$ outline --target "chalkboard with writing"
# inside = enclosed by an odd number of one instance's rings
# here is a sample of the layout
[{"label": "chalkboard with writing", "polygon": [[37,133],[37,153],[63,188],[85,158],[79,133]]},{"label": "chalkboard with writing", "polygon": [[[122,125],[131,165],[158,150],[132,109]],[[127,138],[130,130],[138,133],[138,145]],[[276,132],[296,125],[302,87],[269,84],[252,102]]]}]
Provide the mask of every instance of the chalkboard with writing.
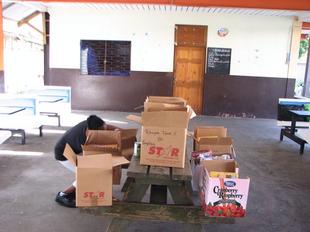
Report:
[{"label": "chalkboard with writing", "polygon": [[212,74],[230,74],[230,69],[231,53],[231,49],[229,48],[221,48],[209,47],[208,50],[207,69],[207,73]]}]

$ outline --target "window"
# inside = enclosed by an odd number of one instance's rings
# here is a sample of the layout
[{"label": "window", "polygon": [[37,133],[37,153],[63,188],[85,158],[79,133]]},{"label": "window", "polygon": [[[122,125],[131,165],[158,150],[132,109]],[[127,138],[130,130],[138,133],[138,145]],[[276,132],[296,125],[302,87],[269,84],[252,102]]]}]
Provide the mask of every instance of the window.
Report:
[{"label": "window", "polygon": [[91,40],[81,40],[81,48],[80,52],[81,56],[80,69],[82,75],[101,75],[124,76],[129,76],[130,68],[131,41],[113,41]]}]

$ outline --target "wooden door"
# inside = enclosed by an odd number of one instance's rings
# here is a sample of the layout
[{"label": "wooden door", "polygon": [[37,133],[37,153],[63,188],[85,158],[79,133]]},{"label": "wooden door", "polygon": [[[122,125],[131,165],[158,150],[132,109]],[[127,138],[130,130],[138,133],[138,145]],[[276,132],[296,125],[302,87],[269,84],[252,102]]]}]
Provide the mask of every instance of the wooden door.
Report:
[{"label": "wooden door", "polygon": [[203,91],[205,71],[206,47],[206,42],[207,28],[204,26],[191,26],[177,25],[175,31],[175,43],[174,70],[174,77],[173,96],[183,97],[188,103],[194,109],[197,114],[201,114],[203,111]]}]

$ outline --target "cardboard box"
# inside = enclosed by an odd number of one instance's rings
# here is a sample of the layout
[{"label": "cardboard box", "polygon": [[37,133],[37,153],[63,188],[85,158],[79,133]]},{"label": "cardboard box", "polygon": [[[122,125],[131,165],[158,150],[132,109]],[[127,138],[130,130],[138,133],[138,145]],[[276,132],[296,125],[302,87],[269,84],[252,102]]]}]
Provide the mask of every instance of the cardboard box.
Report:
[{"label": "cardboard box", "polygon": [[193,147],[194,145],[194,150],[196,151],[203,150],[200,148],[200,144],[203,144],[205,139],[212,138],[227,137],[227,128],[219,126],[217,127],[199,127],[195,128],[194,133],[194,142]]},{"label": "cardboard box", "polygon": [[217,138],[205,138],[203,139],[197,144],[196,149],[201,151],[202,150],[211,150],[213,155],[218,155],[226,153],[227,153],[231,154],[234,159],[236,155],[233,146],[233,142],[231,137],[221,137]]},{"label": "cardboard box", "polygon": [[202,162],[203,168],[203,178],[201,178],[201,185],[200,198],[202,207],[206,215],[213,217],[244,217],[246,212],[246,208],[248,196],[250,180],[249,178],[231,178],[211,177],[209,172],[223,172],[234,173],[238,176],[239,169],[237,163],[232,160],[206,160]]},{"label": "cardboard box", "polygon": [[223,127],[197,127],[199,128],[195,128],[194,135],[193,146],[193,150],[196,151],[211,150],[214,155],[226,153],[228,153],[232,154],[235,159],[236,155],[233,146],[233,142],[231,137],[227,137],[227,128]]},{"label": "cardboard box", "polygon": [[142,112],[142,124],[141,147],[141,151],[140,164],[145,165],[172,167],[184,168],[186,152],[186,143],[187,129],[190,116],[190,112],[174,111],[162,111],[158,112]]},{"label": "cardboard box", "polygon": [[87,130],[86,137],[87,135],[87,138],[85,142],[85,145],[102,145],[109,146],[107,145],[115,146],[115,144],[120,151],[121,148],[121,131],[119,130]]},{"label": "cardboard box", "polygon": [[[104,153],[110,154],[113,156],[118,155],[119,157],[119,151],[114,149],[103,149],[102,146],[97,147],[94,145],[84,145],[83,148],[83,156],[98,155],[100,155]],[[122,171],[121,166],[117,166],[112,168],[112,181],[113,185],[119,185],[121,181]]]},{"label": "cardboard box", "polygon": [[167,97],[149,96],[144,103],[145,110],[142,114],[142,117],[131,115],[127,116],[127,119],[132,120],[141,124],[142,124],[141,133],[141,144],[140,165],[146,165],[159,166],[184,168],[186,152],[186,140],[188,123],[190,119],[197,116],[190,106],[186,105],[186,101],[184,99],[177,97]]},{"label": "cardboard box", "polygon": [[76,172],[76,179],[77,183],[76,192],[76,206],[108,206],[112,205],[112,168],[120,165],[129,163],[128,160],[121,156],[113,156],[110,154],[101,154],[81,156],[75,154],[71,147],[67,144],[65,148],[64,155],[71,163],[77,167]]},{"label": "cardboard box", "polygon": [[[122,129],[118,130],[89,130],[87,133],[87,139],[85,143],[82,147],[83,147],[83,156],[90,155],[95,155],[105,153],[109,153],[115,156],[124,156],[127,160],[131,160],[134,150],[134,144],[136,140],[137,129]],[[113,185],[119,185],[121,181],[122,171],[121,166],[116,166],[118,167],[113,167]]]}]

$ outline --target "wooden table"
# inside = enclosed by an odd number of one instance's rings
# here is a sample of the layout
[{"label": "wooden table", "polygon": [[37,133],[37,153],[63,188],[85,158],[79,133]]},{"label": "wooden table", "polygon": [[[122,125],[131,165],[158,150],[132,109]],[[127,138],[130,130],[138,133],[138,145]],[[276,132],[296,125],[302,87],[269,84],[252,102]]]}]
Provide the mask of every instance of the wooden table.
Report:
[{"label": "wooden table", "polygon": [[283,136],[285,136],[292,140],[300,145],[300,154],[302,155],[304,151],[304,145],[308,142],[295,135],[296,129],[296,123],[298,119],[304,119],[310,117],[310,111],[288,110],[292,116],[291,121],[291,125],[292,126],[281,129],[280,137],[280,141],[283,141]]},{"label": "wooden table", "polygon": [[178,168],[160,167],[152,166],[140,165],[139,160],[135,157],[133,157],[130,163],[127,173],[127,179],[123,187],[124,196],[123,200],[129,202],[141,202],[145,195],[149,187],[151,187],[151,191],[150,196],[149,203],[158,204],[167,204],[167,190],[169,190],[171,194],[173,200],[176,205],[193,205],[192,196],[192,188],[191,184],[192,176],[189,160],[186,160],[185,164],[185,168]]}]

